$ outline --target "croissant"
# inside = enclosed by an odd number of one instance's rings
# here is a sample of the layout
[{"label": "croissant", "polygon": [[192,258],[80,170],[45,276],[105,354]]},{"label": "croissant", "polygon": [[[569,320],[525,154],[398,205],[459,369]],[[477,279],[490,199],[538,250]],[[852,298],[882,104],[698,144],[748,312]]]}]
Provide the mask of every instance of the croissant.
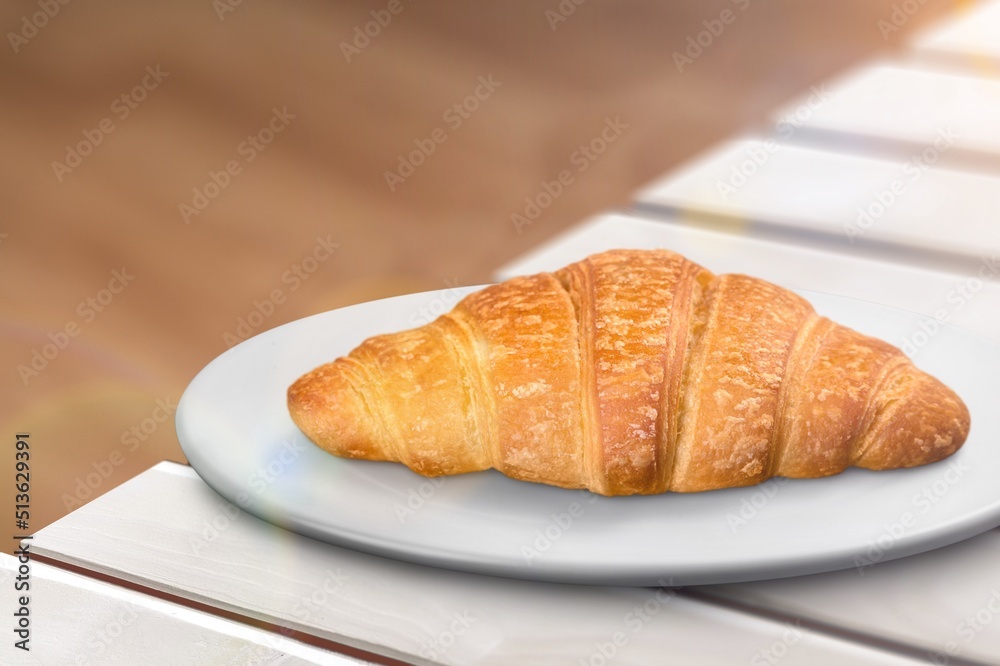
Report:
[{"label": "croissant", "polygon": [[971,419],[963,401],[941,382],[916,368],[898,348],[820,317],[804,298],[768,282],[738,274],[717,275],[671,251],[615,250],[596,255],[552,273],[515,278],[468,295],[449,312],[421,328],[369,338],[348,355],[306,373],[287,390],[292,420],[315,443],[336,456],[401,462],[424,476],[451,475],[493,468],[512,478],[613,495],[689,492],[757,484],[775,476],[809,478],[838,474],[851,465],[874,470],[911,467],[938,461],[954,453],[965,442]]}]

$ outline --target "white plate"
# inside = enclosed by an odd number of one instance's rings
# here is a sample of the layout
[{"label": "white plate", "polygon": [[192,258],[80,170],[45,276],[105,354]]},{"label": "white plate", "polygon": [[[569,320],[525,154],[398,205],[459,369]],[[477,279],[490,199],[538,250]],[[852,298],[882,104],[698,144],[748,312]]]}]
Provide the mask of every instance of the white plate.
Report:
[{"label": "white plate", "polygon": [[[1000,421],[997,398],[1000,381],[1000,348],[964,330],[942,324],[935,336],[917,335],[916,341],[926,341],[914,360],[951,386],[969,404],[973,427],[967,444],[948,460],[922,468],[884,472],[853,469],[827,479],[771,481],[755,487],[688,494],[610,498],[508,479],[495,471],[428,480],[398,464],[339,459],[312,445],[291,421],[286,409],[286,388],[302,373],[345,353],[370,335],[410,328],[424,312],[445,309],[468,290],[416,294],[356,305],[296,321],[256,336],[219,356],[195,377],[180,400],[176,421],[178,436],[192,467],[221,495],[264,520],[311,537],[374,554],[453,569],[520,578],[600,584],[683,585],[776,578],[866,565],[947,545],[1000,524]],[[921,331],[921,316],[875,304],[804,291],[819,312],[856,329],[897,344]]]}]

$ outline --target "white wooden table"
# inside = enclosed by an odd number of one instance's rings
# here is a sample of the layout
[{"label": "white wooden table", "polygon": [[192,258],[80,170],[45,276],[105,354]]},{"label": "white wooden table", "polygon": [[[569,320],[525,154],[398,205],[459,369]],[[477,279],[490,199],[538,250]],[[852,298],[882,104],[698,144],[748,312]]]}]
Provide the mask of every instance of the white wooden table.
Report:
[{"label": "white wooden table", "polygon": [[[284,531],[239,510],[209,489],[191,468],[165,461],[25,540],[30,553],[31,652],[14,649],[9,628],[0,647],[1,664],[555,664],[601,666],[612,664],[1000,664],[1000,529],[930,553],[853,570],[764,582],[680,589],[610,588],[535,583],[458,573],[364,555]],[[881,302],[950,321],[1000,343],[1000,78],[1000,2],[992,2],[922,35],[904,61],[862,67],[830,83],[828,100],[776,110],[773,132],[723,143],[679,170],[641,189],[631,209],[597,216],[498,271],[497,278],[552,269],[609,247],[669,247],[718,272],[745,272],[782,284]],[[935,161],[907,170],[908,161],[934,144],[937,129],[951,125],[959,135]],[[24,563],[0,555],[0,586],[12,591]],[[0,594],[0,611],[9,626],[20,605],[14,593]]]},{"label": "white wooden table", "polygon": [[996,39],[1000,31],[1000,3],[990,1],[976,4],[966,3],[967,9],[943,24],[932,28],[913,41],[914,56],[924,63],[935,64],[946,64],[957,68],[975,71],[990,76],[996,76],[1000,71],[1000,40]]}]

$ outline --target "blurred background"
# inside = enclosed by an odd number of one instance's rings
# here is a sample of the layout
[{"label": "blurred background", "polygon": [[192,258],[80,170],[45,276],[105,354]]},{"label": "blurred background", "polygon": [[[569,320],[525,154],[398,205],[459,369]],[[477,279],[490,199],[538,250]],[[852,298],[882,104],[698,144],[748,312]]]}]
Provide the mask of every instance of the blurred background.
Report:
[{"label": "blurred background", "polygon": [[[877,25],[893,11],[894,0],[662,0],[511,2],[468,5],[422,0],[360,2],[187,0],[172,3],[20,1],[0,5],[6,45],[0,48],[0,270],[3,388],[3,507],[13,507],[14,435],[28,431],[32,447],[30,533],[164,459],[184,462],[173,428],[173,410],[187,383],[205,364],[240,339],[316,312],[403,293],[488,282],[494,269],[588,215],[626,203],[637,188],[726,136],[764,124],[769,111],[852,64],[895,50],[909,35],[956,7],[956,2],[929,0],[899,29],[887,33]],[[619,136],[548,206],[533,212],[528,203],[608,122],[620,128]],[[688,39],[738,4],[724,38],[699,55]]]}]

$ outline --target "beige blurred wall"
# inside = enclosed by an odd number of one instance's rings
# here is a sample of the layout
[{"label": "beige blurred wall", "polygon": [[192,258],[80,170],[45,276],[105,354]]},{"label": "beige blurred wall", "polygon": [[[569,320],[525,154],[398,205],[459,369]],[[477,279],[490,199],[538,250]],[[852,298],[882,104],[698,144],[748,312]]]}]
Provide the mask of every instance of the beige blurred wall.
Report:
[{"label": "beige blurred wall", "polygon": [[[762,124],[769,109],[847,66],[897,48],[908,34],[957,6],[943,0],[929,0],[886,40],[877,21],[890,19],[895,0],[797,1],[698,0],[598,2],[561,2],[447,3],[430,0],[361,3],[196,1],[84,3],[6,2],[0,8],[5,44],[0,45],[0,314],[3,399],[0,404],[2,511],[13,530],[14,438],[18,431],[31,432],[31,532],[163,459],[183,461],[169,414],[190,378],[226,346],[241,320],[279,289],[283,298],[252,328],[254,333],[315,312],[388,295],[488,281],[493,269],[591,213],[627,202],[631,191],[724,136]],[[573,159],[573,153],[618,118],[620,134],[531,224],[517,229],[511,218]],[[679,71],[673,55],[728,9],[734,18],[701,54]],[[384,173],[397,168],[399,156],[436,137],[435,150],[413,174],[390,186]],[[345,48],[374,12],[385,23],[363,48]],[[274,140],[262,147],[246,141],[273,122]],[[479,90],[474,113],[453,109]],[[195,188],[215,198],[195,201]],[[68,157],[67,145],[89,154]]]}]

